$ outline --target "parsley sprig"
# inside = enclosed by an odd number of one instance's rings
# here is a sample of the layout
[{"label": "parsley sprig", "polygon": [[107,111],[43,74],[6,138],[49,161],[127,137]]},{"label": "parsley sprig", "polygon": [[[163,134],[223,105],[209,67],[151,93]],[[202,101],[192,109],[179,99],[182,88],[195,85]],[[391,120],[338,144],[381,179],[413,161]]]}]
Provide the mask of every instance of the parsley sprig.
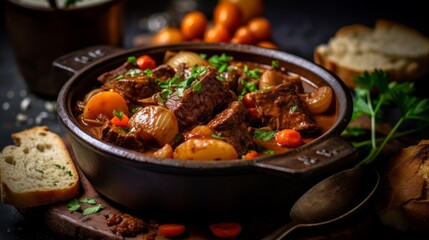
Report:
[{"label": "parsley sprig", "polygon": [[[366,72],[356,77],[356,82],[357,86],[354,90],[355,95],[352,121],[363,115],[370,117],[370,141],[354,142],[355,147],[361,147],[370,144],[370,150],[367,156],[358,163],[358,166],[368,165],[374,161],[388,142],[393,138],[416,132],[429,125],[429,100],[413,95],[414,89],[414,82],[397,83],[388,81],[388,73],[380,70],[376,70],[371,73]],[[399,118],[384,138],[377,138],[376,126],[384,119],[382,117],[387,107],[396,107],[400,112]],[[412,120],[415,126],[403,132],[398,132],[398,129],[406,122]],[[355,127],[346,129],[346,133],[352,133],[355,135],[361,135],[364,131]]]}]

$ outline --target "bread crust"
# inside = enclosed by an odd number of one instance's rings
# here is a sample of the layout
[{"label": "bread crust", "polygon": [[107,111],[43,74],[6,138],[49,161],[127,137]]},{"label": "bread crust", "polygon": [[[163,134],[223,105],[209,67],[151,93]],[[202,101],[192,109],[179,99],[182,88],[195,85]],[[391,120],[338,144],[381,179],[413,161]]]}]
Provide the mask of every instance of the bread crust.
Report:
[{"label": "bread crust", "polygon": [[[414,81],[423,77],[429,73],[429,51],[421,56],[411,58],[409,57],[392,55],[388,55],[384,53],[379,53],[389,59],[395,60],[402,59],[407,63],[403,68],[387,67],[380,69],[389,72],[389,80],[398,82],[409,81]],[[316,47],[314,51],[314,62],[333,72],[350,88],[356,88],[355,77],[361,74],[365,71],[372,71],[375,69],[370,69],[358,68],[333,59],[329,54],[329,44],[323,44]],[[390,28],[400,29],[412,36],[423,41],[429,46],[429,39],[427,38],[416,30],[405,25],[384,19],[377,20],[374,28],[370,28],[359,24],[350,25],[342,27],[336,32],[335,37],[343,37],[352,34],[370,34],[377,29],[392,29]]]},{"label": "bread crust", "polygon": [[401,150],[398,155],[392,158],[385,170],[385,186],[383,190],[383,195],[385,196],[386,202],[380,210],[380,215],[382,220],[385,224],[400,230],[429,230],[429,212],[428,179],[424,176],[429,174],[429,140],[423,140],[417,145],[411,146]]},{"label": "bread crust", "polygon": [[[71,199],[79,194],[79,176],[72,159],[62,139],[56,134],[50,131],[47,126],[39,126],[12,134],[12,138],[16,144],[15,146],[6,146],[0,156],[0,173],[1,185],[0,183],[1,198],[4,203],[12,205],[18,208],[22,208],[38,206]],[[24,169],[18,168],[20,161],[26,161],[27,165],[34,164],[35,168],[44,164],[48,161],[50,166],[64,166],[64,177],[71,177],[70,185],[64,186],[60,184],[58,185],[45,186],[36,178],[29,176],[28,172],[22,173]],[[19,189],[15,185],[14,178],[26,178],[21,180],[34,182],[34,186],[32,186],[27,189]],[[40,154],[35,151],[31,152],[34,147],[44,146],[45,142],[50,148],[40,150],[48,152],[52,149],[55,150],[56,156]],[[19,155],[23,151],[27,151],[30,157]],[[39,159],[32,159],[36,153]],[[46,172],[47,178],[51,177],[50,173]]]}]

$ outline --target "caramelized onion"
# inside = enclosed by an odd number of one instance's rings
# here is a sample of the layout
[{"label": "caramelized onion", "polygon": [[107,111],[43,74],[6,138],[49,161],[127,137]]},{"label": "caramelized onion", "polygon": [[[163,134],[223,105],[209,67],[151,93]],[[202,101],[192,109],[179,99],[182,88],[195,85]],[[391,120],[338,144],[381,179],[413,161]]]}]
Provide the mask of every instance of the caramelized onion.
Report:
[{"label": "caramelized onion", "polygon": [[315,114],[319,114],[324,112],[330,107],[333,97],[333,93],[331,88],[327,86],[323,86],[318,88],[315,92],[310,93],[306,98],[305,96],[305,101],[310,112]]},{"label": "caramelized onion", "polygon": [[196,65],[199,66],[205,66],[209,65],[207,61],[204,59],[198,54],[194,52],[186,51],[181,51],[177,53],[168,58],[167,62],[166,60],[166,64],[167,64],[177,71],[179,68],[180,70],[180,64],[185,64],[185,67],[192,67]]},{"label": "caramelized onion", "polygon": [[184,160],[198,160],[202,161],[207,160],[230,160],[237,159],[238,155],[234,147],[228,143],[221,140],[204,138],[205,139],[191,139],[187,140],[175,148],[174,153],[174,158]]},{"label": "caramelized onion", "polygon": [[276,71],[277,70],[271,69],[269,70],[268,70],[263,73],[259,82],[259,89],[262,90],[278,85],[283,82],[281,81],[283,80],[281,74]]},{"label": "caramelized onion", "polygon": [[156,141],[159,145],[163,146],[166,144],[172,143],[175,137],[178,133],[178,122],[173,112],[168,109],[164,107],[151,105],[143,108],[137,112],[130,118],[129,125],[132,131],[136,131],[138,135],[146,141]]}]

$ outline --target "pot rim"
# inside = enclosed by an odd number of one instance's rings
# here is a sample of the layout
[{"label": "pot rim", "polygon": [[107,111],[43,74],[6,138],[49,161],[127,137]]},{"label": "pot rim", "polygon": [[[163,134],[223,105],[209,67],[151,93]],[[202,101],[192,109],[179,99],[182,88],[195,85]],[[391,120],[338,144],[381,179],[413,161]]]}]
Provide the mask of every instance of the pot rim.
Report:
[{"label": "pot rim", "polygon": [[[153,165],[176,168],[203,169],[213,169],[240,168],[257,164],[269,159],[286,158],[291,155],[304,150],[331,137],[338,136],[347,126],[351,118],[353,105],[351,94],[345,84],[333,73],[318,65],[299,56],[280,50],[271,49],[250,45],[244,45],[229,43],[185,43],[134,48],[114,53],[101,59],[95,60],[76,72],[62,87],[57,99],[57,110],[60,120],[70,133],[81,142],[90,145],[92,149],[104,155],[112,155],[119,158],[125,162],[134,166]],[[291,64],[310,72],[316,74],[333,88],[339,107],[336,121],[329,130],[311,142],[303,145],[291,151],[283,153],[247,160],[240,159],[224,161],[206,161],[182,160],[152,157],[132,150],[126,149],[98,139],[83,130],[72,114],[72,98],[70,92],[80,80],[85,78],[85,75],[94,69],[99,67],[99,64],[111,61],[119,58],[126,59],[127,57],[136,53],[143,54],[149,54],[161,51],[172,50],[181,50],[202,51],[207,50],[220,51],[230,51],[253,55],[262,55]]]},{"label": "pot rim", "polygon": [[109,0],[101,1],[82,6],[81,6],[74,8],[57,8],[55,9],[51,7],[45,7],[17,0],[6,0],[6,2],[8,2],[12,4],[16,7],[18,7],[28,11],[31,11],[45,13],[55,13],[59,12],[64,13],[79,13],[85,11],[85,12],[89,12],[94,11],[101,7],[110,6],[115,4],[118,2],[122,2],[125,0]]}]

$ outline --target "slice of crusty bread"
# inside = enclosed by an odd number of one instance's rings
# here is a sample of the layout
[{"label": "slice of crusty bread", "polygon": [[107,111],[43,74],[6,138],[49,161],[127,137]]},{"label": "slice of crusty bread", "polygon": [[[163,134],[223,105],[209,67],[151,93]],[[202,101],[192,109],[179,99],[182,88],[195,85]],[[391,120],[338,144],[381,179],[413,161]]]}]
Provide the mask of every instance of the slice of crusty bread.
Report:
[{"label": "slice of crusty bread", "polygon": [[5,147],[0,155],[1,199],[6,204],[10,204],[18,208],[32,207],[70,199],[76,196],[79,191],[79,177],[74,164],[62,139],[56,134],[50,131],[48,127],[44,126],[40,126],[12,134],[12,137],[16,144]]},{"label": "slice of crusty bread", "polygon": [[373,29],[359,24],[346,26],[339,29],[333,38],[331,38],[327,44],[322,44],[316,47],[314,53],[314,61],[337,74],[346,84],[350,88],[355,87],[355,76],[366,71],[372,71],[375,69],[381,69],[389,72],[390,80],[395,81],[399,81],[415,80],[429,73],[429,39],[425,36],[410,27],[401,24],[386,20],[378,20]]}]

